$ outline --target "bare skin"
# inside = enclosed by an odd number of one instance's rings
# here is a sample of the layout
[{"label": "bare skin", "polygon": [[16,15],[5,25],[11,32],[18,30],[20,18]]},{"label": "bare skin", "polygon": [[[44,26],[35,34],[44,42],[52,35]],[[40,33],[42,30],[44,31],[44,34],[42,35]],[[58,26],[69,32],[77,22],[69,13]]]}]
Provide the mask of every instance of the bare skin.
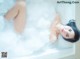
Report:
[{"label": "bare skin", "polygon": [[11,21],[9,20],[12,19],[14,20],[14,28],[17,33],[22,33],[24,30],[26,22],[26,5],[25,0],[21,1],[17,0],[16,4],[7,12],[4,16],[7,21]]},{"label": "bare skin", "polygon": [[56,16],[54,20],[51,25],[50,30],[50,42],[54,43],[58,38],[59,32],[57,28],[56,27],[57,24],[61,22],[60,17],[57,13]]},{"label": "bare skin", "polygon": [[64,38],[69,39],[75,38],[74,37],[75,34],[73,30],[70,26],[64,25],[62,25],[60,16],[57,14],[52,24],[51,23],[51,27],[50,30],[51,28],[50,32],[51,30],[50,35],[50,42],[54,43],[58,38],[59,35],[62,35]]}]

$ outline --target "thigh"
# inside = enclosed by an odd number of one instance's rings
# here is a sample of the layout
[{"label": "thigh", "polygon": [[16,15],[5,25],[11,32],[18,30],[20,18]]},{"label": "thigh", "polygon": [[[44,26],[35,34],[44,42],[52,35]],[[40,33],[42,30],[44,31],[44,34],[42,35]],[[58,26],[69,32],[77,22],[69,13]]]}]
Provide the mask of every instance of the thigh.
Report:
[{"label": "thigh", "polygon": [[18,32],[20,33],[23,32],[26,24],[26,6],[24,5],[20,5],[20,7],[18,11],[18,13],[14,20],[14,27],[17,33]]}]

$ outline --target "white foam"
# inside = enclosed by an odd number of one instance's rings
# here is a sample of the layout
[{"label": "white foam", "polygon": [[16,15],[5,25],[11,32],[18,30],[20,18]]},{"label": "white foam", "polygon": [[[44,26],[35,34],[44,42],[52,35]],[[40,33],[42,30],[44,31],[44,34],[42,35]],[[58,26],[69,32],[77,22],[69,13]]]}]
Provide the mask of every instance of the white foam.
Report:
[{"label": "white foam", "polygon": [[[28,16],[27,20],[27,24],[25,30],[26,40],[23,40],[22,38],[22,40],[18,38],[14,31],[11,29],[9,29],[1,33],[0,34],[0,48],[2,48],[0,51],[5,51],[3,50],[9,51],[7,52],[11,55],[10,56],[16,55],[17,56],[21,56],[28,55],[39,49],[44,46],[48,41],[49,43],[49,32],[50,34],[49,29],[51,23],[54,19],[55,13],[55,9],[53,3],[52,4],[51,0],[50,1],[48,0],[43,0],[45,1],[41,0],[34,0],[34,4],[32,0],[29,1],[29,0],[28,1],[29,3],[27,5],[27,18]],[[48,3],[45,3],[46,2]],[[8,10],[8,7],[7,8]]]}]

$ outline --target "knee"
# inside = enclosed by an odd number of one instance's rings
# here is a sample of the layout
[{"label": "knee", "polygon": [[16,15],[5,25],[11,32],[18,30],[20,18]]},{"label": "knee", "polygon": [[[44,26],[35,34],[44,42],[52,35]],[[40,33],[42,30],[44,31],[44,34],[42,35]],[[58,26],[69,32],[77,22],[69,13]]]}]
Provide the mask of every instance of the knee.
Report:
[{"label": "knee", "polygon": [[18,2],[18,6],[21,8],[27,7],[26,6],[26,2]]}]

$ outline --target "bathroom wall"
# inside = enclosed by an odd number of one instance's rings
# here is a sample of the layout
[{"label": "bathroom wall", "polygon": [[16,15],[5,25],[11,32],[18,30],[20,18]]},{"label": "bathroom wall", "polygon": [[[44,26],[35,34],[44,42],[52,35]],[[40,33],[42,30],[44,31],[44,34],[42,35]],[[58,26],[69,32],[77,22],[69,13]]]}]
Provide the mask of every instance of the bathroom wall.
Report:
[{"label": "bathroom wall", "polygon": [[63,58],[60,59],[75,59],[75,56],[73,55]]},{"label": "bathroom wall", "polygon": [[[76,4],[76,13],[77,25],[80,30],[80,0],[78,0],[79,2],[79,4]],[[76,56],[75,54],[76,59],[80,59],[80,41],[76,43]]]},{"label": "bathroom wall", "polygon": [[[79,40],[76,44],[76,46],[75,50],[76,54],[74,55],[63,58],[64,59],[80,59],[80,42]],[[80,29],[80,0],[76,0],[79,1],[79,4],[76,4],[76,7],[75,10],[76,8],[75,12],[76,12],[75,16],[78,28]],[[62,58],[61,57],[61,59],[62,59]]]}]

